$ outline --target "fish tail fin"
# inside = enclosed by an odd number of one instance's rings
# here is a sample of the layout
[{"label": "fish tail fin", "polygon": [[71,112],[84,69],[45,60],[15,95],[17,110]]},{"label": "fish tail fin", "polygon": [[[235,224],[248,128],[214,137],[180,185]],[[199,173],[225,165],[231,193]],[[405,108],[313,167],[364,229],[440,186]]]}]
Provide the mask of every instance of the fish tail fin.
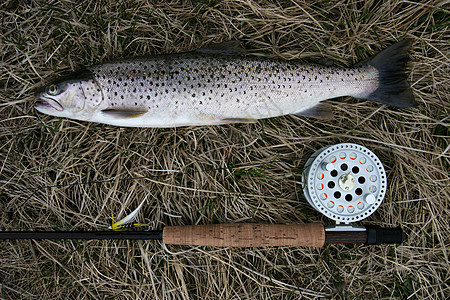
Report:
[{"label": "fish tail fin", "polygon": [[376,101],[381,103],[404,108],[415,106],[416,104],[412,90],[407,80],[406,71],[406,67],[409,60],[409,56],[408,52],[410,49],[412,44],[412,40],[406,39],[392,45],[379,53],[369,60],[364,62],[364,65],[368,65],[377,69],[378,73],[378,88],[374,91],[367,95],[360,95],[360,98]]}]

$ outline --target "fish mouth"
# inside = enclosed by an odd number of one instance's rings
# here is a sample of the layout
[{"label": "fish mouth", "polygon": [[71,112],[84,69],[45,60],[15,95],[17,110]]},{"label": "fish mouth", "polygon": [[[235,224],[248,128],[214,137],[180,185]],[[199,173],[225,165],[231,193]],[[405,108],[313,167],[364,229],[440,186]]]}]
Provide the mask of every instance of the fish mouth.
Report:
[{"label": "fish mouth", "polygon": [[44,97],[39,95],[38,100],[35,104],[35,108],[40,109],[38,108],[49,109],[53,109],[57,111],[63,111],[64,109],[62,105],[57,101],[53,99]]}]

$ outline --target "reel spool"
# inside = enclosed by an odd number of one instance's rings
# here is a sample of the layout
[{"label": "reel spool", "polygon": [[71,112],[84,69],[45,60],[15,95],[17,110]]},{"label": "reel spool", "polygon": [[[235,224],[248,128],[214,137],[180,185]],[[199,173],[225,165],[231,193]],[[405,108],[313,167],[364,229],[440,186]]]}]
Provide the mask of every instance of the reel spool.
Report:
[{"label": "reel spool", "polygon": [[371,215],[381,204],[386,192],[386,177],[384,167],[376,155],[365,147],[351,143],[344,143],[325,147],[315,152],[306,164],[306,168],[303,173],[304,194],[308,202],[318,211],[337,222],[346,224],[364,219]]}]

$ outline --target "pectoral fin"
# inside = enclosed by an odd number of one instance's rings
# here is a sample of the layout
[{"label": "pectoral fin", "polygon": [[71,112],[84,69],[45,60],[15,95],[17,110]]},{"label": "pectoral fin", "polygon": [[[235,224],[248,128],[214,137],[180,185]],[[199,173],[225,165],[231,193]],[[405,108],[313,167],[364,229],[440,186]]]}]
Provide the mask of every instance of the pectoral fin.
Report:
[{"label": "pectoral fin", "polygon": [[310,117],[318,119],[329,119],[333,117],[333,115],[332,110],[330,105],[326,103],[319,103],[319,104],[313,107],[292,114],[299,116],[303,116]]},{"label": "pectoral fin", "polygon": [[123,119],[136,118],[143,115],[144,114],[148,112],[145,110],[135,110],[115,109],[104,109],[106,110],[102,110],[102,114],[108,117],[110,117],[116,119]]}]

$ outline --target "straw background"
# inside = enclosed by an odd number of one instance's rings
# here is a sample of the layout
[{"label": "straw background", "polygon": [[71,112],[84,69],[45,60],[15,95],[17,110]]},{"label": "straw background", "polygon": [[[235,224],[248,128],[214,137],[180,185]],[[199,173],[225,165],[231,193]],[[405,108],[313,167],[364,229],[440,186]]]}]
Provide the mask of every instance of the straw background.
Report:
[{"label": "straw background", "polygon": [[[118,218],[130,212],[146,197],[139,221],[148,222],[157,230],[170,225],[246,222],[285,223],[332,222],[310,207],[303,196],[301,181],[304,163],[315,151],[325,146],[345,142],[358,143],[372,150],[384,164],[387,173],[388,187],[384,202],[374,214],[359,223],[386,226],[402,226],[408,235],[403,245],[328,245],[321,249],[303,248],[250,248],[244,249],[172,246],[163,247],[162,242],[122,241],[0,241],[0,298],[5,299],[309,299],[321,298],[352,299],[444,299],[450,297],[449,274],[449,168],[450,22],[448,1],[261,1],[245,0],[223,1],[206,0],[186,1],[39,1],[5,0],[0,6],[0,229],[5,230],[25,229],[86,230],[103,229],[110,225],[112,216]],[[350,97],[328,100],[333,104],[335,118],[323,121],[292,116],[262,120],[258,123],[172,129],[124,128],[57,118],[40,114],[33,109],[35,89],[50,82],[60,74],[83,66],[118,58],[193,50],[206,45],[237,38],[252,55],[321,62],[330,61],[339,66],[348,66],[365,59],[404,37],[414,39],[407,78],[413,87],[418,106],[410,109],[400,109]],[[106,183],[84,184],[79,183],[109,179]],[[125,180],[120,178],[143,176],[147,179]],[[50,185],[61,185],[53,188],[36,188]]]}]

